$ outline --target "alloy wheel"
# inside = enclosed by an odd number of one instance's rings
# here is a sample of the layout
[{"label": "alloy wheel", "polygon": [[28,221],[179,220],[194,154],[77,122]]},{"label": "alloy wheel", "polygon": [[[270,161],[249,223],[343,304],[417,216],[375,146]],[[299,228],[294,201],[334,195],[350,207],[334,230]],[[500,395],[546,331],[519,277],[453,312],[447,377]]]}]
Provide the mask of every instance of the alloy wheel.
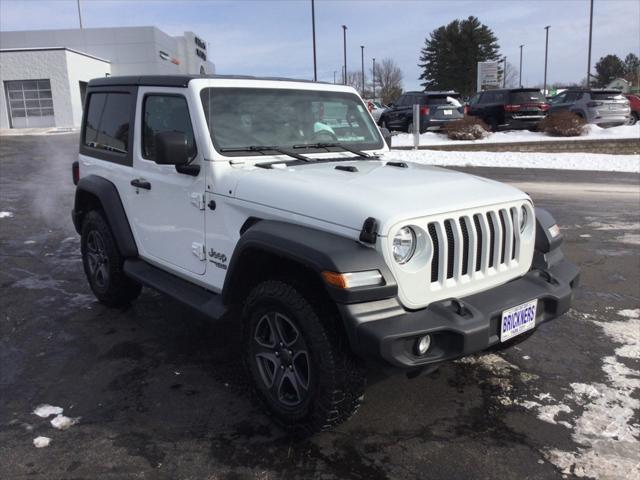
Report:
[{"label": "alloy wheel", "polygon": [[304,402],[309,391],[311,375],[310,358],[309,352],[305,341],[297,327],[288,317],[278,312],[268,312],[261,317],[256,326],[253,338],[254,357],[260,376],[268,395],[285,407],[296,407]]},{"label": "alloy wheel", "polygon": [[88,265],[90,276],[96,286],[100,288],[106,288],[109,280],[109,260],[106,251],[104,240],[101,234],[95,230],[91,230],[87,236],[86,246],[86,250]]}]

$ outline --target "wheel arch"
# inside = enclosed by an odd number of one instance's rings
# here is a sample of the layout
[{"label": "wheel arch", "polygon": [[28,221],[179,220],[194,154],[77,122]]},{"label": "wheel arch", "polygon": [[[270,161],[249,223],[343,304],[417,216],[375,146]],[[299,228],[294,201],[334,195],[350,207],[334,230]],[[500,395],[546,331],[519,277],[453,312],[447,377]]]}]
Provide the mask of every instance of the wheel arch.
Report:
[{"label": "wheel arch", "polygon": [[83,219],[89,211],[99,209],[103,211],[107,222],[115,238],[120,253],[126,258],[138,256],[138,251],[128,219],[117,189],[113,183],[101,177],[94,175],[89,175],[79,180],[76,190],[72,214],[73,222],[77,232],[81,233]]},{"label": "wheel arch", "polygon": [[[224,304],[232,304],[242,299],[255,284],[266,278],[295,276],[297,279],[304,278],[317,290],[324,292],[332,301],[340,303],[355,303],[393,297],[397,294],[397,285],[395,279],[382,258],[373,248],[365,246],[355,240],[311,228],[279,221],[262,220],[250,226],[242,235],[231,258],[222,293]],[[321,275],[324,270],[343,273],[365,270],[379,270],[385,279],[385,285],[370,287],[362,287],[351,291],[334,287],[325,283]]]}]

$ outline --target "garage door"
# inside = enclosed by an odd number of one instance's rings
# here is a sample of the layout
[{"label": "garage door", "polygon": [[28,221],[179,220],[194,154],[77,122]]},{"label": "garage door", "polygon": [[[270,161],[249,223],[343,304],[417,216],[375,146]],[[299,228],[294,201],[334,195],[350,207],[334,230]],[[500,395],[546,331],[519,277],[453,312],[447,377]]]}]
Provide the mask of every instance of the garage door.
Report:
[{"label": "garage door", "polygon": [[10,123],[12,128],[41,127],[55,126],[55,120],[52,99],[52,95],[50,82],[47,78],[40,80],[27,80],[5,81],[6,96],[9,108]]}]

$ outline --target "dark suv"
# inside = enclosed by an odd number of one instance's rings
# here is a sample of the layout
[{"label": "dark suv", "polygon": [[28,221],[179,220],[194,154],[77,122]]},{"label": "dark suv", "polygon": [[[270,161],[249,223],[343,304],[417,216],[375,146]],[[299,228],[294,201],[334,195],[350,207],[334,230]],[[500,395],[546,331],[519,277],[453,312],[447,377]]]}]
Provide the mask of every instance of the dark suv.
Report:
[{"label": "dark suv", "polygon": [[420,105],[420,134],[429,131],[438,130],[447,123],[464,117],[464,108],[459,94],[452,91],[447,92],[406,92],[380,116],[379,125],[390,130],[400,130],[413,133],[413,105]]},{"label": "dark suv", "polygon": [[540,90],[531,88],[520,88],[516,89],[502,89],[479,92],[469,100],[467,114],[481,119],[489,125],[493,131],[513,129],[533,129],[546,116],[549,106]]}]

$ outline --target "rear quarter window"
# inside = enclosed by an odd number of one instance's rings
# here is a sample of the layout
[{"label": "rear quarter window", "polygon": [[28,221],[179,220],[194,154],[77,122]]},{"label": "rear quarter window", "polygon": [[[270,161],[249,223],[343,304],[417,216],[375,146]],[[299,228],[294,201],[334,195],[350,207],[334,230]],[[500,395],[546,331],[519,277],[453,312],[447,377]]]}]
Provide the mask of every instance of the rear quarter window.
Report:
[{"label": "rear quarter window", "polygon": [[512,92],[510,96],[510,102],[513,104],[540,103],[545,103],[546,99],[541,92],[535,91],[527,91],[523,92]]},{"label": "rear quarter window", "polygon": [[127,154],[129,150],[129,134],[131,111],[131,98],[129,93],[97,93],[90,94],[83,140],[85,146],[120,154]]},{"label": "rear quarter window", "polygon": [[591,98],[594,100],[622,100],[625,98],[618,92],[591,92]]}]

